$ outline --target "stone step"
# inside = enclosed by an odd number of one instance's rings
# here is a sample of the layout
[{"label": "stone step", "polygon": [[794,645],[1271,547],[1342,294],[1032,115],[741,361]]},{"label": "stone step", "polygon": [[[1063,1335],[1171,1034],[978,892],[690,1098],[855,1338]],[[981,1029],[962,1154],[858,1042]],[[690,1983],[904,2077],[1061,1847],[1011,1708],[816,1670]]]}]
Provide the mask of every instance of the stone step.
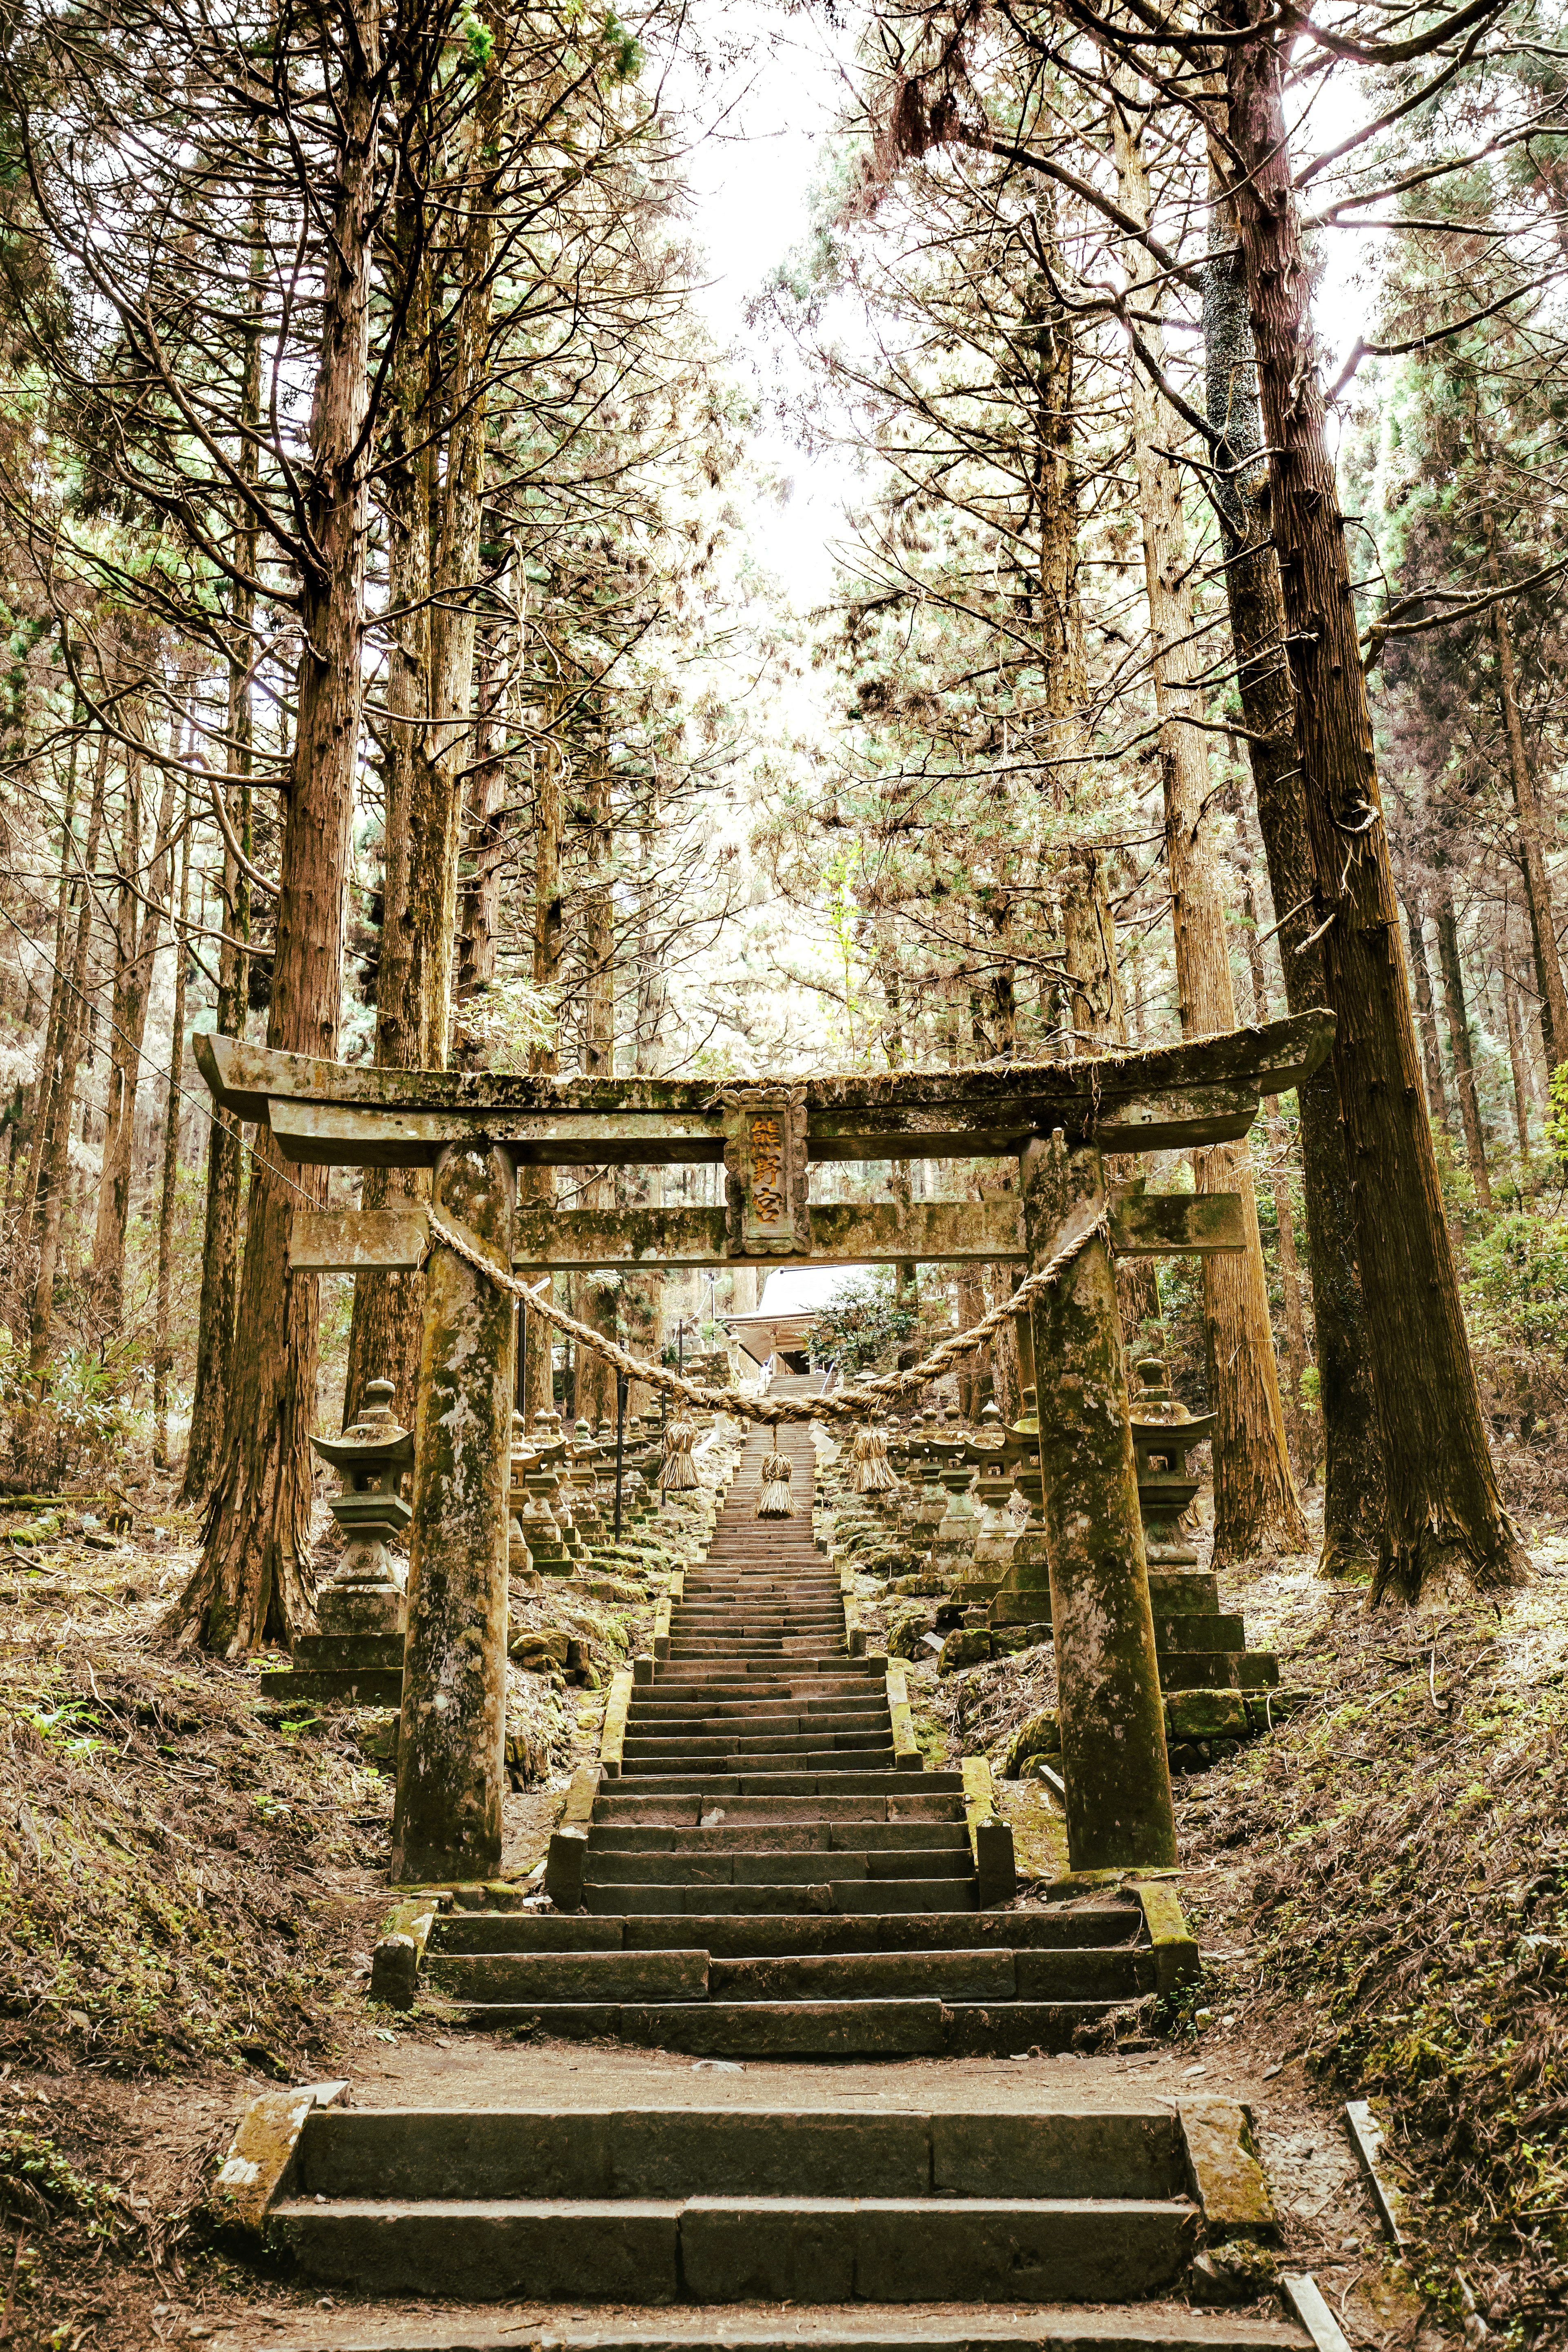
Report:
[{"label": "stone step", "polygon": [[[874,1824],[888,1822],[952,1822],[963,1819],[964,1806],[961,1796],[925,1791],[918,1776],[905,1775],[896,1799],[872,1796],[839,1797],[830,1795],[731,1797],[722,1804],[724,1822],[784,1825],[847,1822]],[[629,1827],[644,1822],[651,1829],[700,1827],[706,1811],[700,1797],[651,1796],[623,1791],[609,1782],[602,1786],[594,1809],[594,1827]]]},{"label": "stone step", "polygon": [[[730,1683],[743,1692],[750,1675],[778,1677],[781,1670],[775,1661],[759,1660],[750,1665],[739,1660],[728,1675],[701,1660],[661,1662],[657,1680],[659,1684]],[[886,1670],[870,1661],[823,1654],[803,1660],[794,1670],[805,1677],[849,1683],[883,1678]]]},{"label": "stone step", "polygon": [[753,1783],[749,1773],[708,1771],[658,1776],[658,1792],[630,1789],[625,1780],[601,1785],[614,1789],[618,1798],[663,1803],[670,1796],[699,1795],[705,1802],[724,1801],[727,1796],[757,1795],[809,1797],[817,1792],[847,1796],[911,1792],[922,1795],[962,1790],[962,1776],[956,1773],[914,1772],[907,1770],[843,1769],[831,1763],[826,1770],[783,1774]]},{"label": "stone step", "polygon": [[902,1822],[862,1822],[821,1820],[785,1823],[738,1820],[705,1826],[700,1823],[658,1826],[644,1823],[602,1823],[595,1818],[589,1836],[588,1855],[607,1852],[720,1853],[729,1851],[808,1852],[897,1850],[918,1843],[923,1850],[968,1848],[968,1832],[961,1820],[940,1823],[923,1819]]},{"label": "stone step", "polygon": [[584,1914],[455,1913],[436,1919],[429,1948],[457,1954],[703,1948],[711,1958],[831,1957],[857,1953],[948,1950],[1069,1951],[1151,1951],[1142,1940],[1142,1912],[1136,1905],[1095,1905],[1005,1912],[961,1910],[942,1913],[783,1914],[751,1918],[722,1912],[610,1916]]},{"label": "stone step", "polygon": [[914,2105],[882,2111],[832,2105],[619,2106],[598,2105],[443,2108],[343,2106],[311,2110],[298,2145],[298,2184],[301,2197],[572,2200],[695,2196],[784,2197],[806,2190],[826,2196],[994,2198],[1172,2200],[1184,2198],[1187,2176],[1181,2122],[1168,2100],[1110,2107],[1072,2095],[1016,2110],[995,2107],[973,2088],[956,2088],[939,2109]]},{"label": "stone step", "polygon": [[634,1688],[631,1715],[676,1724],[694,1721],[768,1723],[803,1717],[821,1721],[841,1721],[886,1705],[885,1696],[868,1691],[802,1699],[706,1700],[699,1696],[661,1696],[653,1685]]},{"label": "stone step", "polygon": [[[825,1913],[942,1913],[970,1911],[978,1906],[974,1879],[942,1875],[929,1879],[842,1877],[836,1873],[810,1885],[822,1890]],[[631,1882],[619,1884],[587,1882],[584,1889],[584,1906],[590,1914],[678,1914],[688,1916],[710,1913],[716,1908],[712,1884]],[[722,1893],[725,1915],[792,1914],[800,1908],[799,1883],[731,1883]]]},{"label": "stone step", "polygon": [[265,1702],[336,1700],[343,1706],[398,1709],[402,1700],[403,1675],[401,1665],[395,1669],[313,1670],[283,1669],[262,1673],[258,1679],[257,1696]]},{"label": "stone step", "polygon": [[426,1990],[467,2006],[672,2002],[786,2003],[936,1999],[947,2003],[1124,2003],[1155,1990],[1153,1951],[1014,1951],[1005,1948],[715,1958],[704,1948],[552,1952],[433,1953],[426,1962]]},{"label": "stone step", "polygon": [[826,1748],[852,1753],[889,1745],[891,1734],[886,1709],[880,1723],[862,1728],[840,1729],[834,1726],[818,1726],[797,1731],[767,1729],[747,1732],[736,1728],[705,1734],[692,1730],[647,1731],[629,1722],[623,1752],[627,1759],[674,1757],[695,1759],[710,1756],[792,1756]]},{"label": "stone step", "polygon": [[1031,2296],[1092,2302],[1149,2295],[1173,2284],[1197,2247],[1196,2210],[1177,2200],[972,2199],[750,2199],[725,2194],[657,2200],[288,2200],[275,2210],[274,2238],[314,2284],[374,2288],[377,2294],[574,2296],[639,2302],[1018,2301],[1020,2274],[1027,2276]]},{"label": "stone step", "polygon": [[633,1852],[602,1849],[590,1841],[584,1866],[584,1886],[605,1886],[654,1882],[668,1885],[801,1885],[824,1881],[969,1878],[974,1869],[966,1835],[952,1848],[911,1845],[890,1851],[847,1850],[779,1851]]},{"label": "stone step", "polygon": [[[1042,2352],[1314,2352],[1308,2333],[1287,2323],[1154,2302],[1114,2309],[1036,2308],[1017,2316],[982,2305],[928,2316],[916,2306],[862,2306],[847,2315],[841,2307],[813,2314],[810,2338],[813,2352],[1016,2352],[1021,2346],[1040,2347]],[[800,2334],[783,2334],[773,2314],[735,2308],[717,2329],[706,2329],[688,2312],[620,2307],[611,2319],[589,2326],[587,2313],[551,2316],[531,2324],[528,2339],[546,2352],[801,2352]],[[373,2316],[344,2310],[333,2312],[328,2336],[315,2315],[273,2315],[267,2340],[276,2352],[517,2352],[519,2335],[514,2322],[492,2333],[481,2323],[399,2315],[389,2334]],[[237,2352],[237,2339],[225,2337],[217,2352]]]},{"label": "stone step", "polygon": [[1238,1654],[1246,1650],[1245,1619],[1238,1614],[1185,1612],[1179,1615],[1155,1615],[1154,1622],[1156,1647],[1162,1654],[1218,1652]]},{"label": "stone step", "polygon": [[[742,1771],[826,1771],[856,1754],[875,1768],[893,1769],[893,1747],[890,1740],[882,1748],[832,1748],[825,1741],[808,1748],[802,1739],[802,1748],[788,1748],[769,1757],[754,1750],[746,1751]],[[703,1757],[691,1757],[686,1749],[678,1755],[626,1757],[622,1772],[646,1780],[662,1772],[689,1776],[703,1768]],[[721,1755],[738,1755],[738,1751],[725,1747]]]}]

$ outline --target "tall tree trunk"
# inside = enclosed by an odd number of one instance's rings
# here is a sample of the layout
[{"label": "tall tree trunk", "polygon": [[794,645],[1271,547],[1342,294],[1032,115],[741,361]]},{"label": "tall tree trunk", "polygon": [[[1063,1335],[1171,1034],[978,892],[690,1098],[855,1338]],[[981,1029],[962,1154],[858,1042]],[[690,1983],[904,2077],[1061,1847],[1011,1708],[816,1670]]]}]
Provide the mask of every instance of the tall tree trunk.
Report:
[{"label": "tall tree trunk", "polygon": [[1530,1113],[1533,1092],[1528,1055],[1525,1047],[1513,960],[1511,908],[1506,903],[1499,928],[1497,944],[1500,976],[1509,1050],[1521,1172],[1528,1171],[1531,1160]]},{"label": "tall tree trunk", "polygon": [[[285,817],[267,1044],[331,1060],[337,1053],[344,902],[363,699],[363,632],[367,511],[363,440],[368,402],[368,340],[374,171],[382,105],[378,0],[342,0],[333,13],[338,172],[324,272],[321,340],[310,420],[310,461],[302,487],[310,556],[301,573],[296,729]],[[174,1612],[183,1633],[230,1656],[254,1648],[269,1634],[289,1643],[311,1622],[314,1594],[308,1558],[313,1485],[309,1437],[316,1409],[319,1296],[316,1277],[289,1273],[287,1241],[294,1204],[320,1206],[327,1197],[327,1171],[286,1167],[268,1133],[258,1130],[253,1160],[238,1323],[243,1332],[222,1459],[207,1506],[203,1556]]]},{"label": "tall tree trunk", "polygon": [[[1518,824],[1520,854],[1542,1009],[1542,1024],[1551,1068],[1554,1071],[1568,1060],[1568,999],[1558,949],[1542,822],[1535,779],[1525,745],[1507,599],[1500,595],[1490,608],[1490,623],[1497,653],[1499,690]],[[1483,508],[1482,525],[1488,553],[1488,578],[1493,589],[1502,586],[1494,519]]]},{"label": "tall tree trunk", "polygon": [[166,1467],[169,1457],[169,1378],[173,1366],[171,1314],[173,1241],[178,1176],[178,1139],[182,1095],[187,978],[191,826],[188,804],[182,831],[178,916],[174,937],[175,971],[170,1071],[165,1108],[162,1181],[158,1228],[155,1324],[153,1352],[153,1461],[157,1467]]},{"label": "tall tree trunk", "polygon": [[[1080,846],[1072,853],[1061,877],[1064,954],[1075,1051],[1126,1046],[1127,1026],[1118,971],[1114,919],[1107,878],[1108,853]],[[1135,1341],[1141,1326],[1159,1327],[1162,1316],[1153,1259],[1124,1258],[1116,1264],[1115,1275],[1125,1333]],[[1107,1174],[1114,1182],[1135,1177],[1142,1166],[1137,1155],[1119,1155],[1107,1161]]]},{"label": "tall tree trunk", "polygon": [[[1294,685],[1286,654],[1283,590],[1268,520],[1268,482],[1254,351],[1233,214],[1217,183],[1211,183],[1213,248],[1205,280],[1205,399],[1210,424],[1224,435],[1230,470],[1215,477],[1229,616],[1257,811],[1279,937],[1279,957],[1287,1007],[1295,1015],[1327,1003],[1322,946],[1313,940],[1313,872],[1297,740]],[[1370,1344],[1357,1260],[1351,1180],[1334,1071],[1326,1065],[1298,1087],[1304,1198],[1323,1444],[1324,1527],[1319,1572],[1331,1578],[1373,1565],[1382,1531],[1384,1496],[1380,1440],[1370,1372]]]},{"label": "tall tree trunk", "polygon": [[[1290,1190],[1287,1134],[1277,1097],[1264,1099],[1265,1131],[1270,1163],[1270,1187],[1275,1209],[1289,1376],[1282,1396],[1288,1432],[1299,1478],[1306,1485],[1313,1468],[1306,1419],[1301,1402],[1303,1376],[1308,1364]],[[1243,907],[1253,1003],[1252,1021],[1260,1025],[1269,1018],[1263,955],[1251,883],[1249,878],[1243,883]]]},{"label": "tall tree trunk", "polygon": [[27,1287],[40,1188],[59,1108],[59,1071],[67,1036],[77,1017],[69,992],[67,952],[69,909],[76,880],[75,813],[81,711],[79,696],[73,699],[72,732],[61,821],[61,844],[48,1013],[40,1054],[28,1157],[13,1243],[7,1300],[4,1320],[14,1333],[18,1328],[17,1304]]},{"label": "tall tree trunk", "polygon": [[100,738],[79,876],[75,885],[76,927],[66,993],[69,1014],[63,1037],[48,1155],[41,1175],[37,1262],[30,1302],[28,1369],[29,1381],[41,1400],[50,1345],[55,1286],[64,1213],[68,1193],[70,1134],[78,1072],[88,1009],[87,986],[95,903],[93,883],[104,814],[110,740],[106,733]]},{"label": "tall tree trunk", "polygon": [[1405,915],[1410,943],[1415,1013],[1419,1025],[1424,1078],[1430,1118],[1447,1139],[1452,1140],[1452,1123],[1442,1062],[1434,992],[1425,936],[1425,901],[1412,890],[1406,894]]},{"label": "tall tree trunk", "polygon": [[[440,929],[445,825],[432,822],[425,733],[429,716],[435,404],[431,342],[435,300],[423,157],[420,177],[405,176],[394,216],[395,278],[405,324],[391,378],[382,461],[381,499],[387,539],[388,600],[384,793],[382,928],[377,978],[374,1060],[383,1068],[430,1067],[430,937]],[[342,1405],[345,1428],[356,1418],[369,1381],[385,1378],[395,1384],[394,1413],[413,1428],[425,1289],[421,1270],[356,1276]],[[368,1169],[363,1174],[360,1202],[366,1211],[428,1198],[429,1176],[425,1170]],[[417,89],[418,59],[411,54],[399,59],[399,79]]]},{"label": "tall tree trunk", "polygon": [[462,882],[456,997],[464,1004],[485,995],[494,986],[500,918],[502,872],[507,852],[503,811],[506,787],[506,667],[499,643],[493,643],[478,667],[478,751],[468,785],[467,847],[469,865]]},{"label": "tall tree trunk", "polygon": [[[434,348],[452,347],[451,365],[437,386],[422,369],[436,310],[434,281],[425,249],[429,227],[424,190],[411,191],[405,223],[405,261],[416,325],[405,330],[408,378],[398,404],[400,498],[400,604],[424,592],[426,560],[429,605],[406,653],[399,690],[408,716],[394,731],[407,738],[411,765],[406,780],[388,778],[382,972],[394,998],[384,1033],[378,985],[377,1060],[384,1066],[439,1069],[447,1066],[464,778],[473,732],[473,684],[477,592],[489,408],[486,394],[491,317],[496,152],[504,77],[492,54],[476,110],[454,320]],[[410,1425],[421,1323],[422,1274],[358,1276],[344,1412],[357,1412],[367,1379],[390,1376]],[[365,1202],[426,1192],[424,1176],[371,1184],[366,1174]],[[447,418],[442,478],[437,485],[432,449],[418,446],[434,429],[437,409]],[[400,822],[406,805],[406,836],[395,839],[394,799]]]},{"label": "tall tree trunk", "polygon": [[150,993],[170,887],[170,853],[174,805],[174,770],[165,769],[146,881],[145,904],[141,904],[141,763],[133,759],[128,767],[116,921],[109,1095],[92,1263],[95,1310],[103,1334],[117,1334],[122,1325],[125,1265],[132,1176],[135,1116]]},{"label": "tall tree trunk", "polygon": [[1445,884],[1440,893],[1436,918],[1447,1027],[1467,1155],[1479,1206],[1489,1213],[1492,1206],[1489,1180],[1480,1124],[1472,1040],[1465,991],[1456,916],[1450,893]]},{"label": "tall tree trunk", "polygon": [[[181,1500],[190,1505],[205,1503],[220,1459],[234,1370],[243,1152],[243,1127],[214,1106],[209,1127],[195,1377]],[[233,585],[227,658],[227,782],[219,786],[245,861],[253,858],[251,785],[254,747],[255,593],[258,554],[258,526],[248,508],[240,506],[234,535],[237,578]],[[224,935],[219,950],[216,1029],[222,1034],[243,1039],[247,1012],[251,888],[247,874],[225,840],[221,884]],[[245,329],[240,433],[234,461],[243,483],[257,481],[261,398],[261,294],[265,216],[258,198],[251,223],[250,311]]]},{"label": "tall tree trunk", "polygon": [[[532,980],[542,998],[553,1008],[559,985],[563,930],[562,856],[563,831],[563,750],[557,730],[563,722],[567,698],[563,692],[552,698],[552,719],[542,728],[535,773]],[[553,1402],[553,1341],[550,1327],[535,1317],[529,1319],[524,1413],[530,1427],[539,1412],[549,1410]],[[553,1203],[557,1192],[556,1171],[547,1168],[520,1170],[520,1198],[535,1206]],[[555,1045],[538,1041],[530,1049],[530,1068],[552,1073],[560,1065]],[[553,1282],[546,1277],[546,1296],[552,1295]]]},{"label": "tall tree trunk", "polygon": [[[1135,361],[1131,372],[1133,427],[1151,633],[1178,986],[1184,1034],[1193,1038],[1235,1028],[1236,1012],[1209,806],[1208,739],[1194,722],[1204,717],[1204,653],[1195,642],[1191,572],[1177,464],[1160,446],[1171,437],[1157,411],[1155,392]],[[1244,1250],[1203,1258],[1205,1327],[1210,1406],[1218,1417],[1214,1448],[1215,1559],[1221,1562],[1306,1549],[1310,1538],[1291,1475],[1254,1192],[1250,1147],[1246,1140],[1194,1153],[1197,1190],[1237,1192],[1241,1199]],[[1149,185],[1139,142],[1140,112],[1127,76],[1121,78],[1113,115],[1120,198],[1123,210],[1142,223],[1151,216]],[[1150,266],[1145,256],[1129,263],[1146,308],[1158,308]],[[1151,324],[1143,331],[1156,360],[1163,359],[1161,330]]]},{"label": "tall tree trunk", "polygon": [[[582,932],[584,973],[583,1071],[589,1077],[613,1077],[615,979],[612,887],[614,840],[607,740],[601,735],[593,747],[586,777],[585,870],[582,905]],[[615,1375],[607,1361],[586,1348],[578,1349],[577,1412],[595,1424],[614,1412]],[[616,1294],[588,1277],[579,1286],[582,1319],[595,1330],[615,1335]],[[585,1171],[581,1197],[584,1207],[604,1211],[614,1205],[614,1178],[610,1170]]]},{"label": "tall tree trunk", "polygon": [[1229,139],[1236,163],[1235,198],[1270,459],[1270,519],[1280,562],[1315,887],[1314,921],[1323,929],[1326,999],[1337,1016],[1333,1056],[1344,1122],[1373,1374],[1382,1433],[1387,1505],[1373,1592],[1414,1599],[1446,1554],[1458,1553],[1479,1587],[1507,1588],[1529,1571],[1519,1533],[1501,1501],[1485,1435],[1427,1118],[1405,974],[1342,517],[1326,439],[1324,394],[1312,361],[1310,268],[1293,182],[1284,99],[1282,35],[1258,29],[1255,0],[1226,0],[1226,20],[1237,37],[1226,51]]}]

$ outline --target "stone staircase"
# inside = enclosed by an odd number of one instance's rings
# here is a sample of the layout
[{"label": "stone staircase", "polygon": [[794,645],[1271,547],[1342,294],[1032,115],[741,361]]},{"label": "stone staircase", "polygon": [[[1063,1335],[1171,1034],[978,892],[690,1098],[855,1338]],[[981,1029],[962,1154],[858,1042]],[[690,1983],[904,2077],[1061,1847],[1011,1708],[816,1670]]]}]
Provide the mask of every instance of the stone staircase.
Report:
[{"label": "stone staircase", "polygon": [[784,1424],[779,1443],[792,1463],[795,1517],[764,1522],[754,1516],[767,1433],[755,1430],[744,1449],[706,1562],[686,1575],[652,1678],[611,1692],[601,1777],[581,1774],[551,1851],[552,1911],[526,1907],[516,1891],[473,1889],[405,1921],[423,1957],[420,1989],[455,2024],[630,2042],[733,2058],[1001,2053],[1085,2046],[1162,1987],[1169,1956],[1157,1949],[1139,1893],[1112,1889],[1047,1906],[1005,1910],[1015,1891],[1010,1831],[994,1816],[987,1766],[927,1771],[887,1660],[848,1656],[842,1591],[812,1540],[813,1448],[805,1426]]},{"label": "stone staircase", "polygon": [[[1313,2352],[1306,2333],[1274,2317],[1192,2309],[1184,2299],[1200,2251],[1270,2236],[1274,2219],[1241,2107],[1223,2100],[1141,2097],[1124,2076],[1089,2092],[1089,2071],[918,2063],[1108,2039],[1110,2021],[1166,1979],[1154,1897],[1104,1889],[1047,1906],[985,1906],[984,1790],[974,1771],[927,1771],[884,1661],[847,1656],[843,1606],[811,1540],[809,1438],[787,1432],[797,1517],[763,1523],[753,1517],[764,1435],[748,1443],[709,1558],[668,1615],[668,1653],[606,1725],[604,1779],[582,1775],[558,1837],[556,1908],[504,1887],[434,1889],[405,1904],[377,1953],[375,1990],[420,2007],[423,2022],[505,2030],[485,2060],[480,2103],[342,2106],[344,2084],[263,2095],[246,2115],[220,2178],[220,2193],[320,2307],[223,2346],[232,2352],[489,2352],[521,2340],[574,2352],[781,2351],[990,2352],[1021,2343],[1103,2352]],[[735,2087],[641,2062],[638,2047],[759,2062]],[[555,2315],[487,2322],[473,2307],[521,2300]],[[814,2061],[889,2060],[868,2091],[864,2072]]]},{"label": "stone staircase", "polygon": [[1156,2296],[1181,2280],[1205,2240],[1205,2206],[1194,2193],[1189,2135],[1170,2105],[995,2112],[972,2100],[939,2111],[713,2108],[314,2109],[304,2122],[289,2179],[270,2209],[269,2237],[316,2283],[396,2295],[595,2299],[620,2305],[1098,2302]]}]

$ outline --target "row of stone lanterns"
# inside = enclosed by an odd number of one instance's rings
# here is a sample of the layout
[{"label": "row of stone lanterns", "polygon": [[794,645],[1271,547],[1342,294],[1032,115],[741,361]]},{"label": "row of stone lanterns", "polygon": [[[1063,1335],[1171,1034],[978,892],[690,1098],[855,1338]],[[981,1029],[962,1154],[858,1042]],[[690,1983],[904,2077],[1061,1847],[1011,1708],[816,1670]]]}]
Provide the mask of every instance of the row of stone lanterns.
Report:
[{"label": "row of stone lanterns", "polygon": [[[318,1633],[299,1637],[291,1666],[261,1676],[263,1696],[288,1700],[334,1698],[353,1706],[397,1706],[400,1698],[407,1607],[404,1581],[390,1546],[407,1528],[412,1514],[398,1487],[414,1457],[414,1437],[393,1416],[394,1383],[377,1379],[367,1383],[360,1414],[341,1437],[311,1439],[315,1452],[339,1473],[343,1486],[329,1507],[344,1538],[343,1559],[318,1591]],[[605,1446],[584,1420],[567,1435],[558,1412],[539,1414],[536,1431],[525,1433],[521,1414],[513,1414],[509,1510],[509,1582],[537,1590],[542,1577],[579,1577],[594,1566],[609,1533],[597,1490]],[[634,1416],[626,1425],[623,1460],[622,1525],[635,1525],[657,1506],[654,1477],[662,1449],[658,1433]]]},{"label": "row of stone lanterns", "polygon": [[[838,1507],[842,1528],[881,1526],[880,1545],[891,1538],[910,1573],[896,1577],[893,1591],[932,1601],[937,1632],[963,1630],[963,1641],[942,1644],[944,1664],[1017,1649],[1051,1637],[1051,1603],[1036,1391],[1025,1384],[1017,1421],[1005,1428],[994,1404],[987,1406],[975,1431],[964,1431],[951,1412],[918,1412],[887,1447],[900,1483],[888,1492],[849,1494]],[[1158,1650],[1169,1686],[1258,1685],[1276,1679],[1277,1664],[1268,1654],[1247,1651],[1241,1620],[1220,1612],[1213,1575],[1197,1569],[1197,1557],[1179,1525],[1199,1487],[1190,1457],[1215,1427],[1214,1415],[1194,1416],[1173,1396],[1163,1360],[1141,1360],[1132,1396],[1131,1432]]]}]

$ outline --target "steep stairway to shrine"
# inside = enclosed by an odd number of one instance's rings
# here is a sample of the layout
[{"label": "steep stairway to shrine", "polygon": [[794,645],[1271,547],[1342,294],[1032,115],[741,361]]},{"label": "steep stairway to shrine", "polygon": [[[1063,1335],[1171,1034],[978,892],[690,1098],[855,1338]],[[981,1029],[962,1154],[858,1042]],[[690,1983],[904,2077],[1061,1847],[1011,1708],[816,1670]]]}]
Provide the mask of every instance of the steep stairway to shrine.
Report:
[{"label": "steep stairway to shrine", "polygon": [[[766,1430],[749,1436],[704,1564],[688,1571],[652,1680],[634,1686],[611,1769],[556,1839],[577,1874],[551,1866],[557,1911],[447,1909],[430,1922],[422,1989],[467,2026],[612,2038],[727,2058],[1005,2053],[1070,2048],[1157,1989],[1157,1958],[1137,1896],[1116,1892],[1077,1902],[1013,1909],[1010,1833],[992,1818],[985,1769],[927,1770],[885,1659],[849,1655],[840,1583],[812,1541],[813,1443],[805,1424],[781,1423],[778,1444],[792,1465],[793,1517],[756,1517]],[[784,1395],[816,1386],[804,1376],[776,1384]]]}]

